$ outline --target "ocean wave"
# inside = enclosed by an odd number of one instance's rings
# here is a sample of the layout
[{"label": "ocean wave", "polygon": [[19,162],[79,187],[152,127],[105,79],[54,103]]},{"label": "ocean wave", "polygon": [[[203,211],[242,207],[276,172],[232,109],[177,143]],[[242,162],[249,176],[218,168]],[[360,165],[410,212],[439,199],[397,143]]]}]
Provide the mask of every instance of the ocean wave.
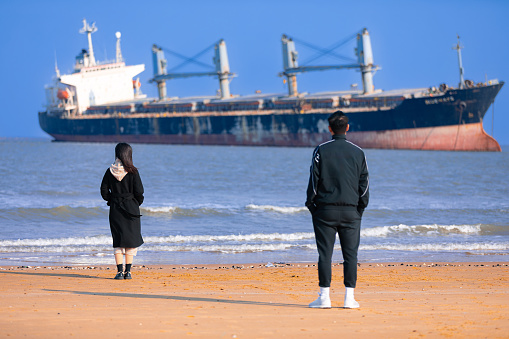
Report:
[{"label": "ocean wave", "polygon": [[378,250],[401,251],[435,252],[440,251],[495,251],[495,250],[502,251],[509,251],[509,243],[505,242],[501,243],[487,243],[481,242],[479,243],[430,243],[408,244],[387,244],[365,245],[360,245],[360,250]]},{"label": "ocean wave", "polygon": [[208,207],[200,206],[187,208],[174,206],[146,207],[142,206],[140,209],[143,215],[160,216],[178,216],[193,217],[211,215],[230,215],[235,211],[230,208],[221,206]]},{"label": "ocean wave", "polygon": [[283,233],[274,233],[266,234],[262,233],[231,235],[196,235],[186,236],[180,235],[160,237],[151,236],[143,238],[148,242],[153,243],[175,243],[198,242],[228,242],[235,241],[233,242],[252,241],[289,241],[310,240],[314,239],[314,233],[308,232],[300,232],[296,233],[287,234]]},{"label": "ocean wave", "polygon": [[0,253],[65,253],[84,253],[105,252],[113,253],[113,249],[111,246],[111,240],[109,246],[105,245],[85,246],[79,245],[81,246],[25,246],[21,247],[17,246],[11,247],[4,247],[0,248]]},{"label": "ocean wave", "polygon": [[[425,239],[429,236],[466,235],[493,235],[504,234],[509,231],[507,226],[483,225],[479,224],[475,225],[414,225],[412,226],[400,224],[402,225],[382,226],[370,228],[361,228],[361,238],[388,238],[397,239],[401,236],[409,236],[412,242],[421,242],[420,238]],[[288,242],[296,242],[309,241],[313,242],[315,237],[313,232],[306,232],[284,233],[275,232],[269,233],[229,234],[215,235],[211,234],[191,235],[144,236],[145,243],[155,244],[174,244],[197,243],[258,242],[275,242],[279,241]],[[111,237],[108,233],[100,235],[81,237],[41,238],[6,240],[0,240],[0,251],[5,247],[14,246],[18,247],[29,246],[70,246],[93,245],[102,245],[111,244]]]},{"label": "ocean wave", "polygon": [[285,207],[281,206],[265,205],[260,205],[250,204],[245,207],[245,208],[249,210],[255,210],[268,211],[282,213],[288,214],[306,212],[309,210],[305,207]]},{"label": "ocean wave", "polygon": [[231,254],[240,253],[248,253],[272,251],[283,251],[296,248],[307,249],[312,249],[313,245],[305,244],[278,243],[274,244],[241,244],[233,245],[235,244],[221,245],[208,245],[186,246],[143,246],[143,251],[171,252],[215,252]]},{"label": "ocean wave", "polygon": [[[310,244],[278,243],[270,244],[234,244],[200,245],[187,245],[183,246],[169,245],[152,245],[147,243],[139,248],[139,252],[147,251],[154,252],[213,252],[234,254],[235,253],[250,253],[272,251],[283,251],[296,248],[305,249],[312,249],[317,247]],[[88,253],[94,256],[104,256],[113,253],[113,248],[106,246],[54,246],[46,247],[28,246],[23,248],[17,247],[9,247],[3,248],[1,252],[6,253],[61,253],[65,254],[76,253]]]},{"label": "ocean wave", "polygon": [[66,192],[66,194],[61,195],[57,194],[53,196],[43,194],[39,191],[25,191],[21,193],[15,191],[5,192],[0,192],[0,211],[23,209],[29,210],[34,209],[47,209],[47,210],[64,207],[75,208],[94,208],[98,207],[104,209],[108,208],[105,201],[100,198],[97,194],[85,194],[83,195]]},{"label": "ocean wave", "polygon": [[361,236],[372,237],[383,237],[403,235],[422,236],[435,236],[439,235],[443,236],[450,235],[483,235],[506,234],[509,232],[509,228],[505,226],[478,224],[472,225],[440,225],[436,224],[426,225],[412,225],[412,226],[400,224],[401,225],[384,226],[362,229],[361,232]]},{"label": "ocean wave", "polygon": [[[21,207],[4,209],[0,209],[0,219],[25,218],[34,218],[67,219],[69,218],[84,219],[92,217],[103,216],[108,213],[109,208],[105,203],[104,206],[79,206],[63,205],[52,207]],[[173,206],[147,207],[142,206],[140,210],[143,215],[156,217],[161,216],[184,216],[191,217],[211,215],[228,215],[236,212],[235,210],[227,207],[204,207],[184,208]]]},{"label": "ocean wave", "polygon": [[[288,234],[276,233],[268,234],[256,233],[258,234],[234,235],[195,235],[185,236],[181,235],[169,236],[145,236],[144,240],[146,244],[171,244],[221,242],[251,242],[256,241],[261,242],[284,241],[292,241],[309,240],[314,239],[314,233],[294,233]],[[4,248],[11,247],[40,247],[65,246],[111,245],[112,239],[110,235],[97,235],[99,236],[84,237],[48,238],[8,240],[0,240],[0,253]]]},{"label": "ocean wave", "polygon": [[[144,236],[145,244],[139,248],[142,251],[171,252],[209,252],[232,253],[244,253],[270,251],[283,251],[295,247],[308,248],[314,244],[314,234],[309,232],[299,232],[287,234],[281,233],[262,234],[264,233],[220,235],[185,235],[163,236]],[[96,253],[111,252],[111,235],[100,235],[89,237],[42,238],[34,239],[0,240],[0,252],[9,253],[33,253],[37,252],[46,253],[65,253],[92,252]]]},{"label": "ocean wave", "polygon": [[0,251],[7,247],[37,247],[60,246],[75,246],[98,245],[107,245],[112,243],[112,239],[110,235],[98,235],[100,236],[78,237],[54,238],[23,239],[11,240],[0,240]]},{"label": "ocean wave", "polygon": [[158,213],[162,213],[173,214],[177,209],[177,207],[173,206],[165,206],[161,207],[140,207],[140,210],[143,212],[154,213],[154,214]]},{"label": "ocean wave", "polygon": [[[230,253],[228,254],[294,250],[301,251],[316,251],[316,244],[309,242],[305,243],[297,242],[250,243],[221,243],[213,244],[209,243],[179,244],[158,244],[147,242],[139,248],[140,252],[148,251],[153,253],[176,252],[192,252],[196,253],[205,252]],[[509,254],[509,242],[498,243],[490,242],[476,242],[474,243],[428,243],[406,244],[383,244],[361,245],[359,251],[366,251],[420,252],[426,253],[433,252],[465,252],[471,254],[489,254],[495,251],[499,254]],[[96,256],[104,256],[112,253],[111,241],[107,244],[85,245],[24,246],[5,246],[1,248],[0,252],[5,253],[61,253],[64,255],[74,253],[86,253]],[[337,253],[340,249],[340,245],[336,243],[335,250]]]},{"label": "ocean wave", "polygon": [[307,212],[307,207],[290,207],[286,206],[264,205],[249,204],[244,207],[226,206],[195,206],[191,207],[173,206],[156,206],[152,207],[142,206],[141,210],[145,215],[160,216],[168,215],[173,216],[185,216],[194,217],[202,215],[229,215],[243,212],[243,210],[263,212],[274,212],[284,214],[291,214]]},{"label": "ocean wave", "polygon": [[4,209],[0,211],[0,219],[23,218],[56,218],[65,219],[74,218],[83,219],[91,217],[102,216],[107,213],[107,209],[103,207],[86,207],[84,206],[74,207],[67,205],[58,206],[49,208],[36,208],[22,207],[10,209]]}]

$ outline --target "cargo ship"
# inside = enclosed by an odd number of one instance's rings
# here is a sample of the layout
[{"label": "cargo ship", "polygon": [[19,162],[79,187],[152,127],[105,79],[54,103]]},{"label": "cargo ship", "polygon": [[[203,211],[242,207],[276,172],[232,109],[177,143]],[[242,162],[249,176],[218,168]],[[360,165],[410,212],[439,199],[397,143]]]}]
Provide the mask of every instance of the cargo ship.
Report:
[{"label": "cargo ship", "polygon": [[[299,66],[294,38],[282,35],[283,69],[280,74],[288,85],[288,93],[241,95],[231,95],[229,86],[231,79],[236,75],[230,71],[225,40],[221,40],[214,44],[214,67],[210,72],[182,73],[168,72],[164,49],[156,45],[152,47],[154,76],[150,81],[158,87],[158,98],[148,98],[141,93],[138,75],[145,70],[145,64],[126,66],[122,56],[120,44],[121,33],[116,33],[116,57],[115,61],[99,62],[95,60],[91,35],[98,29],[84,20],[80,33],[87,34],[89,50],[83,49],[77,57],[73,73],[61,75],[56,65],[54,83],[46,87],[47,104],[44,111],[39,112],[40,127],[57,141],[153,143],[162,144],[225,145],[311,147],[330,139],[327,118],[334,111],[341,110],[349,116],[350,124],[348,139],[364,148],[465,151],[501,151],[501,147],[495,139],[486,133],[483,127],[483,117],[505,82],[494,80],[476,83],[464,80],[459,39],[456,46],[460,72],[460,81],[456,87],[443,84],[433,87],[382,91],[374,88],[373,75],[380,68],[374,64],[370,38],[366,28],[353,35],[356,40],[356,62],[344,65],[312,66]],[[299,93],[297,86],[297,75],[304,72],[320,71],[333,69],[353,69],[361,72],[362,88],[354,86],[347,90],[316,93]],[[166,95],[166,80],[196,76],[214,76],[219,80],[219,89],[214,95],[179,98]]]}]

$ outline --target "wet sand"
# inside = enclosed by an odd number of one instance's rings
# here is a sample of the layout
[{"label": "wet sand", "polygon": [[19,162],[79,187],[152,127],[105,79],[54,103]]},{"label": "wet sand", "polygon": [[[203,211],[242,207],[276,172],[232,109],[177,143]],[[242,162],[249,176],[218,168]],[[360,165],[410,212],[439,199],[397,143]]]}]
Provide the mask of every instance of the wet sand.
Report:
[{"label": "wet sand", "polygon": [[387,264],[360,264],[356,298],[362,308],[356,309],[343,309],[342,265],[335,265],[333,269],[333,284],[331,288],[332,309],[311,309],[306,306],[317,297],[317,270],[314,264],[275,264],[274,268],[262,264],[246,265],[136,266],[132,269],[133,280],[112,280],[115,273],[114,267],[0,267],[0,337],[56,338],[60,336],[83,338],[121,337],[126,338],[308,338],[349,336],[355,338],[417,338],[422,337],[509,338],[509,263],[391,263]]}]

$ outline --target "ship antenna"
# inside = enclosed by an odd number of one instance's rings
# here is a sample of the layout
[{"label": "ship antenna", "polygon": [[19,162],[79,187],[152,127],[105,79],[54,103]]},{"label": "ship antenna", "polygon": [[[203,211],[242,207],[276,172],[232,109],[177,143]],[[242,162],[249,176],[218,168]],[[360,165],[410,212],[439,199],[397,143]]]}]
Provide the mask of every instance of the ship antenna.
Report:
[{"label": "ship antenna", "polygon": [[116,62],[119,63],[123,61],[121,50],[120,40],[121,36],[121,34],[120,32],[116,32],[116,36],[117,40],[116,45]]},{"label": "ship antenna", "polygon": [[55,67],[56,77],[59,78],[60,78],[60,73],[57,65],[57,61],[56,50],[55,53]]},{"label": "ship antenna", "polygon": [[92,23],[92,25],[87,24],[86,19],[83,19],[83,23],[84,25],[82,29],[81,28],[79,32],[83,34],[87,34],[89,49],[89,58],[90,62],[89,65],[91,66],[95,66],[96,64],[93,48],[91,34],[97,31],[97,29],[95,26],[95,22]]},{"label": "ship antenna", "polygon": [[464,81],[464,70],[462,64],[461,49],[465,48],[464,47],[460,45],[460,38],[458,34],[457,37],[458,41],[456,45],[452,47],[453,49],[457,50],[459,66],[460,76],[460,80],[459,87],[460,89],[464,89],[465,86]]}]

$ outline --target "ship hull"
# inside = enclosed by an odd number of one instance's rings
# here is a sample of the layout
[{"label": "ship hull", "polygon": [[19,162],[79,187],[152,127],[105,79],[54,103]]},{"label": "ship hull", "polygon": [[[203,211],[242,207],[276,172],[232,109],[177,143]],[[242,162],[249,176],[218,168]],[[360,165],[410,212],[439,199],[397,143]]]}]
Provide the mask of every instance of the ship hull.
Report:
[{"label": "ship hull", "polygon": [[[432,150],[461,151],[502,151],[497,141],[485,132],[481,123],[464,125],[413,129],[390,130],[371,132],[354,132],[348,133],[348,139],[364,148],[387,149]],[[202,135],[198,136],[188,135],[154,135],[150,134],[142,135],[63,135],[57,134],[53,135],[56,141],[117,143],[118,142],[158,144],[222,145],[253,146],[273,146],[304,147],[315,146],[330,139],[330,133],[317,133],[309,135],[295,134],[276,135],[272,138],[259,139],[245,138],[240,139],[232,135]]]},{"label": "ship hull", "polygon": [[465,151],[489,151],[500,152],[501,148],[498,142],[484,131],[482,123],[476,123],[473,124],[410,129],[390,130],[379,132],[357,132],[348,134],[348,139],[364,148],[400,149],[423,150]]},{"label": "ship hull", "polygon": [[449,91],[443,95],[435,97],[409,98],[394,108],[362,109],[354,109],[347,107],[325,109],[320,112],[303,112],[295,113],[274,111],[251,111],[220,113],[197,113],[149,115],[137,114],[129,114],[106,117],[98,116],[67,118],[42,112],[39,116],[41,127],[58,141],[93,142],[112,142],[213,145],[274,146],[311,147],[330,139],[327,126],[327,117],[338,108],[346,112],[350,120],[350,129],[348,139],[364,148],[434,150],[465,151],[501,151],[499,143],[483,130],[482,119],[504,83],[484,87]]}]

